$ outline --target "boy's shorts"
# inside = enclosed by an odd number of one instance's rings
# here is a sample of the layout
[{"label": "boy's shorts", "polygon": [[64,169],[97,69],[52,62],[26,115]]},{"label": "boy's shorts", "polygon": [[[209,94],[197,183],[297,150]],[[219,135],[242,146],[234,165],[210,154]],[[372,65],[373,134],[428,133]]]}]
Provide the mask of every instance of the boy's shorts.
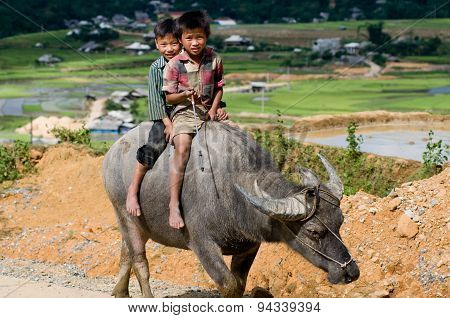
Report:
[{"label": "boy's shorts", "polygon": [[[196,132],[195,126],[194,113],[192,107],[187,107],[181,110],[176,113],[172,119],[173,127],[173,136],[181,134],[195,134]],[[200,129],[203,123],[208,120],[208,110],[203,106],[198,105],[196,108],[197,120],[196,118],[197,124],[197,128]]]},{"label": "boy's shorts", "polygon": [[165,127],[164,123],[160,120],[155,120],[149,133],[148,142],[138,149],[136,158],[139,163],[151,169],[154,165],[159,157],[165,149],[167,144],[165,137],[164,131]]}]

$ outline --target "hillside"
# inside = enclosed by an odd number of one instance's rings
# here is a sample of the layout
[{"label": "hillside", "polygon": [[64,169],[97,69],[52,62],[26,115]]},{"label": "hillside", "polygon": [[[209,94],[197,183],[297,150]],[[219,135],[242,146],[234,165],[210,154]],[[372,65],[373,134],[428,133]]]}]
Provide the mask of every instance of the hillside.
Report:
[{"label": "hillside", "polygon": [[[402,185],[385,198],[375,197],[362,192],[344,198],[341,206],[346,220],[341,230],[341,235],[360,265],[361,278],[353,284],[333,286],[327,282],[325,273],[309,264],[301,257],[283,245],[275,244],[263,244],[250,273],[248,291],[257,286],[267,288],[277,297],[448,297],[449,236],[450,222],[448,218],[450,167],[440,174],[429,179]],[[92,157],[88,152],[67,146],[51,147],[39,162],[37,173],[21,180],[3,192],[0,198],[0,254],[4,260],[13,259],[32,260],[80,268],[70,279],[79,280],[85,275],[89,278],[110,279],[117,274],[120,250],[120,234],[117,227],[112,207],[104,191],[101,178],[101,165],[103,157]],[[150,263],[151,277],[182,286],[197,286],[214,289],[214,285],[192,253],[162,246],[150,241],[147,246],[147,253]]]}]

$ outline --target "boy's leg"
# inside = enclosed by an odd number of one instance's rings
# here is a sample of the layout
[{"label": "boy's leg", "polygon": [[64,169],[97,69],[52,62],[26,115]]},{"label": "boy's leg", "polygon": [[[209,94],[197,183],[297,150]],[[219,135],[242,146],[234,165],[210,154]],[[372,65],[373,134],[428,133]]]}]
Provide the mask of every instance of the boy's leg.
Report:
[{"label": "boy's leg", "polygon": [[164,130],[165,126],[161,120],[155,120],[149,133],[148,142],[138,149],[136,158],[137,160],[137,164],[134,172],[133,179],[128,189],[126,208],[129,213],[134,216],[140,216],[141,212],[138,195],[142,181],[147,171],[153,167],[158,158],[164,150],[166,148],[167,142],[165,138]]},{"label": "boy's leg", "polygon": [[184,222],[181,215],[179,201],[181,192],[181,188],[183,183],[185,170],[189,158],[192,140],[192,135],[188,134],[180,134],[174,137],[175,151],[171,162],[170,177],[170,200],[169,207],[170,211],[169,218],[169,225],[174,228],[178,229],[184,227]]},{"label": "boy's leg", "polygon": [[126,208],[129,213],[134,216],[140,216],[141,212],[138,195],[142,181],[146,173],[149,169],[148,167],[138,162],[137,162],[134,173],[132,181],[128,189],[126,204]]}]

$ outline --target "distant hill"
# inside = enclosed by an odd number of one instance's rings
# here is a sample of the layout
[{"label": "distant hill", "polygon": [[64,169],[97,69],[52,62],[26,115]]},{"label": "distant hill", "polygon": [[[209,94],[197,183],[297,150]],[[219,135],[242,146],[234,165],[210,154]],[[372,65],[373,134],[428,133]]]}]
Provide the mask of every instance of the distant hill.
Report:
[{"label": "distant hill", "polygon": [[[156,19],[156,12],[165,10],[178,11],[184,11],[198,9],[205,9],[212,18],[229,17],[245,23],[311,22],[313,19],[335,21],[354,18],[359,19],[420,19],[429,13],[428,18],[438,17],[443,18],[450,17],[450,6],[447,0],[316,0],[261,0],[257,1],[249,0],[196,0],[155,1],[141,0],[115,1],[109,0],[91,0],[87,6],[86,1],[78,0],[49,0],[44,2],[36,0],[6,0],[14,9],[0,3],[0,38],[22,33],[35,32],[42,26],[49,30],[64,28],[64,19],[89,19],[100,14],[109,18],[118,13],[134,18],[134,11],[142,11],[148,13],[151,18]],[[43,3],[47,4],[43,7]]]}]

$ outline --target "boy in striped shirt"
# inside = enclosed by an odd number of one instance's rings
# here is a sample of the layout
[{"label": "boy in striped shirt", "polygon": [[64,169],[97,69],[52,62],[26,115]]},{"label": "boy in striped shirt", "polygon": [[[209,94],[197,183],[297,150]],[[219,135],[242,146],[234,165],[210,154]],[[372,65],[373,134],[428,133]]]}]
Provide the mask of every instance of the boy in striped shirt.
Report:
[{"label": "boy in striped shirt", "polygon": [[149,87],[149,113],[150,119],[153,123],[147,144],[138,149],[137,156],[137,162],[132,182],[128,189],[126,205],[127,211],[134,216],[141,216],[141,211],[138,196],[139,190],[143,179],[147,171],[152,168],[158,158],[164,150],[172,134],[173,126],[168,114],[171,108],[166,105],[165,93],[162,91],[163,81],[163,71],[167,63],[180,52],[181,46],[175,34],[175,24],[174,20],[169,18],[158,22],[154,30],[156,46],[161,55],[150,67],[148,79]]}]

